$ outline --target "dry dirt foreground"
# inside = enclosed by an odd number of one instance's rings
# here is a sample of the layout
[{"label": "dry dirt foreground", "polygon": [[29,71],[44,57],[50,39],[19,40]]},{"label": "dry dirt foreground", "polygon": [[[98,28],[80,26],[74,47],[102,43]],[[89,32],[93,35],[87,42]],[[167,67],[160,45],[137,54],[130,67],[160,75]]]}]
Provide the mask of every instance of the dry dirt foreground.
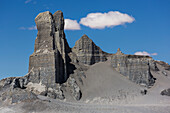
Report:
[{"label": "dry dirt foreground", "polygon": [[48,98],[44,97],[38,97],[41,98],[41,101],[27,102],[14,105],[11,105],[7,107],[1,107],[0,110],[1,113],[170,113],[170,105],[168,104],[129,104],[123,104],[113,105],[91,104],[75,103],[67,102],[63,102],[56,100],[52,100]]}]

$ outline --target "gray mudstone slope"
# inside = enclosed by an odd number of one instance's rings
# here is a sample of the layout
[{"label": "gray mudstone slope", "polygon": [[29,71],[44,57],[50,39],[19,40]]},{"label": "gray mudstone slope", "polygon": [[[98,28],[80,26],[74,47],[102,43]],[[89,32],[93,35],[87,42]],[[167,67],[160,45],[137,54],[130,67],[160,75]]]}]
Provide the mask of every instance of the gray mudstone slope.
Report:
[{"label": "gray mudstone slope", "polygon": [[158,71],[158,69],[155,62],[152,58],[148,56],[132,55],[127,55],[121,52],[119,48],[117,52],[117,53],[112,55],[111,59],[111,63],[114,69],[118,71],[121,74],[125,76],[130,80],[138,84],[143,85],[149,87],[153,85],[155,81],[155,80],[150,71],[152,70],[157,71]]},{"label": "gray mudstone slope", "polygon": [[96,46],[96,45],[87,35],[83,35],[78,41],[76,41],[75,45],[72,49],[73,52],[76,53],[77,57],[78,57],[78,61],[84,64],[92,65],[93,64],[98,62],[102,62],[107,60],[107,57],[108,53],[104,52],[99,48],[101,47]]},{"label": "gray mudstone slope", "polygon": [[170,71],[170,65],[168,63],[161,61],[155,61],[156,63],[164,67],[165,70]]}]

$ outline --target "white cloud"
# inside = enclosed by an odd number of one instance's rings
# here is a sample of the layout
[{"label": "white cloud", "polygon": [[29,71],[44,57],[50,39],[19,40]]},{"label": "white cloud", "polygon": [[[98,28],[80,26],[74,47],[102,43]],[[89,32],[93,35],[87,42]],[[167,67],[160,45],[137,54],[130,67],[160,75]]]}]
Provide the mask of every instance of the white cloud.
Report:
[{"label": "white cloud", "polygon": [[[65,20],[65,27],[64,25],[66,31],[67,30],[80,30],[80,26],[77,22],[76,20],[66,19]],[[37,30],[37,27],[36,26],[32,26],[30,27],[21,27],[18,29],[25,30]]]},{"label": "white cloud", "polygon": [[26,0],[25,3],[26,4],[32,1],[33,0]]},{"label": "white cloud", "polygon": [[78,20],[65,19],[65,27],[64,25],[65,30],[80,30],[80,26],[78,22],[76,21]]},{"label": "white cloud", "polygon": [[125,24],[126,23],[132,23],[135,19],[131,16],[130,16],[127,14],[121,13],[118,11],[110,11],[107,13],[91,13],[86,16],[87,17],[81,18],[80,23],[81,24],[85,26],[87,26],[94,29],[104,29],[106,27],[112,27]]},{"label": "white cloud", "polygon": [[157,53],[153,53],[151,54],[152,56],[159,55]]},{"label": "white cloud", "polygon": [[159,54],[156,53],[149,53],[145,51],[142,52],[140,51],[133,54],[137,55],[141,55],[148,56],[154,56]]},{"label": "white cloud", "polygon": [[26,30],[26,28],[25,27],[21,27],[18,29],[22,30]]},{"label": "white cloud", "polygon": [[37,30],[37,27],[35,26],[31,26],[33,27],[28,27],[28,30]]},{"label": "white cloud", "polygon": [[23,30],[37,30],[37,27],[35,26],[31,26],[33,27],[21,27],[18,29]]}]

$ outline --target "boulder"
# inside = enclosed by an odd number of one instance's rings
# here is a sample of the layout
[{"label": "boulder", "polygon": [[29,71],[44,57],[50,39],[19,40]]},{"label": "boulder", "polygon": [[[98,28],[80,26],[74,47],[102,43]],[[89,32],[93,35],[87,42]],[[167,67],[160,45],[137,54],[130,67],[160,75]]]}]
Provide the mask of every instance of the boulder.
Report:
[{"label": "boulder", "polygon": [[56,89],[48,88],[48,91],[47,96],[51,98],[56,99],[56,98],[61,100],[65,99],[65,97],[62,90],[61,91],[61,86],[58,84]]},{"label": "boulder", "polygon": [[162,74],[166,76],[168,76],[167,72],[166,71],[162,71]]},{"label": "boulder", "polygon": [[169,88],[167,89],[166,89],[162,91],[161,90],[161,95],[170,96],[170,88]]},{"label": "boulder", "polygon": [[44,97],[47,93],[47,87],[44,85],[40,83],[38,84],[39,83],[35,83],[29,82],[26,86],[26,90],[32,92],[37,95],[44,95]]}]

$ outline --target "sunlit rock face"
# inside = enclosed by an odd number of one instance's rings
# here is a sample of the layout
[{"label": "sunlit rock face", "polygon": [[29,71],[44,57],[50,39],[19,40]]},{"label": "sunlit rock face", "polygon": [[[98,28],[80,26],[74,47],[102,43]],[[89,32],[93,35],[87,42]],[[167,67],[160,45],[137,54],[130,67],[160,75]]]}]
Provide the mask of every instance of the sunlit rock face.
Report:
[{"label": "sunlit rock face", "polygon": [[155,62],[152,58],[148,56],[132,55],[127,55],[121,52],[119,48],[117,52],[117,53],[112,55],[111,59],[111,63],[114,69],[118,71],[121,74],[125,76],[130,80],[138,84],[147,86],[148,87],[153,85],[154,83],[154,79],[150,71],[152,70],[157,71],[158,69]]},{"label": "sunlit rock face", "polygon": [[29,80],[36,83],[40,83],[40,82],[44,84],[48,87],[55,87],[56,82],[57,83],[62,83],[66,81],[68,77],[67,72],[67,54],[70,50],[70,49],[65,38],[64,29],[64,22],[63,13],[60,11],[55,12],[53,15],[48,11],[46,12],[40,13],[35,19],[35,20],[37,27],[38,32],[37,37],[35,41],[35,46],[34,53],[30,56],[29,63],[29,68],[30,76]]},{"label": "sunlit rock face", "polygon": [[77,56],[80,63],[91,65],[98,62],[102,62],[107,60],[106,55],[107,57],[107,53],[103,52],[100,48],[101,47],[96,46],[96,45],[87,35],[83,35],[78,41],[76,41],[75,45],[72,49],[73,52],[76,53]]}]

